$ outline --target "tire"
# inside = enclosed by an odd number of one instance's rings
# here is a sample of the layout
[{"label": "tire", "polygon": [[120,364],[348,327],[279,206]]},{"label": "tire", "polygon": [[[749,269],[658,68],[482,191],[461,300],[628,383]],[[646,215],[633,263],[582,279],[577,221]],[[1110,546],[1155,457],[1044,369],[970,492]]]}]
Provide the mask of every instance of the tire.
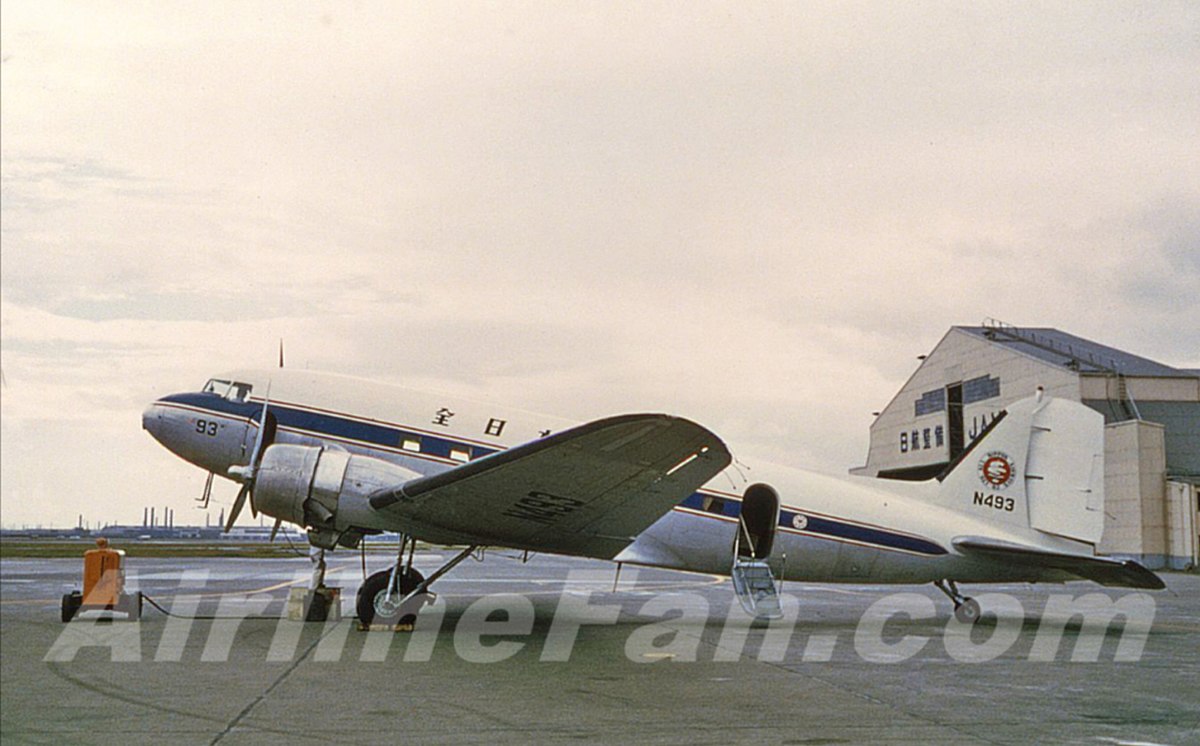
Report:
[{"label": "tire", "polygon": [[973,624],[981,617],[981,608],[978,602],[972,598],[965,598],[963,602],[955,608],[955,618],[960,622],[966,624]]},{"label": "tire", "polygon": [[82,604],[82,595],[78,592],[73,592],[64,595],[62,598],[61,611],[61,619],[63,623],[67,623],[71,621],[78,612]]},{"label": "tire", "polygon": [[[356,598],[356,612],[361,623],[365,625],[390,625],[411,624],[415,621],[417,612],[428,600],[424,597],[414,598],[402,607],[388,604],[385,596],[391,577],[391,568],[369,576],[359,589]],[[400,596],[406,595],[416,588],[425,578],[415,570],[410,569],[402,574],[398,580]]]}]

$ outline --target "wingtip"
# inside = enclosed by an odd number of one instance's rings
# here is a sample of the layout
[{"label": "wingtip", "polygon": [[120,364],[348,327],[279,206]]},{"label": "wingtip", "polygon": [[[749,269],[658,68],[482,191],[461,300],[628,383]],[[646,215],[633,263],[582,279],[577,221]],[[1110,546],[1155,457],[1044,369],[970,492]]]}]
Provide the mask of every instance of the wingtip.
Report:
[{"label": "wingtip", "polygon": [[1123,565],[1126,572],[1126,577],[1130,582],[1130,586],[1150,590],[1162,590],[1166,588],[1166,584],[1159,575],[1133,560],[1127,560]]}]

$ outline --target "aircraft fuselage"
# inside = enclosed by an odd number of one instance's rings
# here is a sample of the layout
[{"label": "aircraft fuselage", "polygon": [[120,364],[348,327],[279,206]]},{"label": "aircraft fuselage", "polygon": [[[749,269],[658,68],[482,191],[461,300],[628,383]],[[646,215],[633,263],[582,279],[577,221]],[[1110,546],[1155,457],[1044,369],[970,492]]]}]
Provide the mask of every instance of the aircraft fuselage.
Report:
[{"label": "aircraft fuselage", "polygon": [[[978,518],[929,503],[917,493],[928,485],[899,485],[889,490],[877,480],[830,477],[772,465],[761,470],[730,467],[656,521],[614,559],[623,562],[729,575],[744,499],[751,485],[765,485],[778,495],[779,507],[767,561],[776,574],[788,580],[866,583],[923,583],[945,578],[979,582],[1062,579],[1055,571],[1005,565],[962,556],[950,545],[954,536],[999,533],[983,509]],[[246,465],[253,449],[269,384],[269,443],[334,447],[385,461],[425,477],[570,427],[569,421],[503,407],[413,391],[381,383],[306,371],[238,371],[222,378],[214,390],[168,395],[152,403],[143,414],[143,426],[161,443],[188,462],[225,477],[231,467]],[[550,519],[561,506],[531,503],[521,507],[529,520]],[[362,529],[395,530],[383,517],[364,512],[356,517]],[[249,384],[239,390],[232,382]]]}]

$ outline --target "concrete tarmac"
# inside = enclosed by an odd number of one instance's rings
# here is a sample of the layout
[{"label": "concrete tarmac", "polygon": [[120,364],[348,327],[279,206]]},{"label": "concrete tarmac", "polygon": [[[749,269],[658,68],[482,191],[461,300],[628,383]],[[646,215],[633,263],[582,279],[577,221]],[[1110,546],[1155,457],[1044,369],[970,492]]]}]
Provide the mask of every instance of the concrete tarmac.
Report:
[{"label": "concrete tarmac", "polygon": [[[81,560],[0,560],[0,739],[4,744],[115,743],[224,744],[366,742],[446,743],[643,743],[1200,744],[1200,575],[1167,574],[1167,591],[1143,593],[1089,584],[972,586],[962,589],[982,602],[986,615],[973,630],[954,622],[949,601],[932,587],[787,584],[782,588],[790,617],[770,625],[749,619],[736,604],[728,578],[624,567],[614,593],[614,564],[539,556],[524,564],[514,555],[490,551],[482,563],[467,561],[433,587],[440,595],[411,633],[359,632],[352,621],[354,592],[363,577],[357,553],[330,554],[328,585],[342,587],[345,621],[307,624],[282,619],[289,587],[307,584],[312,569],[307,559],[137,559],[129,561],[129,584],[177,615],[171,618],[148,605],[140,622],[110,621],[93,612],[66,626],[59,621],[59,597],[79,584]],[[428,573],[451,554],[426,551],[416,563]],[[370,556],[370,571],[384,568],[386,556]]]}]

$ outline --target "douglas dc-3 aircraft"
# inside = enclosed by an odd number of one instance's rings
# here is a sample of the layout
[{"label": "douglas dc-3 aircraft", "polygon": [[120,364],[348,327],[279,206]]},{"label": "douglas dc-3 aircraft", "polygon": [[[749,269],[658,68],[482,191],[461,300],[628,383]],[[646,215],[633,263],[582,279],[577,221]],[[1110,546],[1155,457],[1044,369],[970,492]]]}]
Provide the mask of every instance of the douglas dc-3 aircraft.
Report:
[{"label": "douglas dc-3 aircraft", "polygon": [[[142,425],[165,447],[203,469],[215,474],[243,484],[227,519],[229,528],[248,500],[253,511],[306,527],[312,546],[356,548],[365,535],[394,530],[403,537],[395,566],[366,578],[355,601],[364,624],[407,621],[428,597],[428,586],[480,547],[500,547],[726,575],[747,613],[771,619],[781,615],[775,580],[883,584],[933,583],[953,600],[958,619],[972,622],[982,613],[977,602],[959,593],[956,583],[1093,581],[1107,586],[1158,589],[1165,585],[1140,564],[1095,556],[1103,525],[1103,424],[1101,415],[1072,401],[1038,395],[1013,403],[936,481],[891,486],[883,480],[838,479],[777,466],[748,478],[718,436],[692,421],[663,414],[628,414],[575,425],[544,416],[335,375],[283,369],[235,372],[212,379],[198,392],[167,395],[145,409]],[[411,563],[417,540],[465,548],[426,579]]]}]

